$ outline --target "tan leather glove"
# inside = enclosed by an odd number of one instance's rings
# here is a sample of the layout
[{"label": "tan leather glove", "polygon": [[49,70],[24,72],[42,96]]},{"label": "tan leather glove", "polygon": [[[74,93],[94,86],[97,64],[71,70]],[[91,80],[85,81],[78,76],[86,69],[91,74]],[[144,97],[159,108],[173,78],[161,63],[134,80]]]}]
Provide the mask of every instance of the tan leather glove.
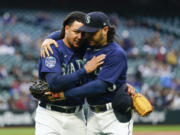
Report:
[{"label": "tan leather glove", "polygon": [[153,107],[146,97],[139,93],[136,93],[136,94],[132,96],[133,104],[133,106],[136,111],[139,115],[143,117],[149,114],[153,111]]}]

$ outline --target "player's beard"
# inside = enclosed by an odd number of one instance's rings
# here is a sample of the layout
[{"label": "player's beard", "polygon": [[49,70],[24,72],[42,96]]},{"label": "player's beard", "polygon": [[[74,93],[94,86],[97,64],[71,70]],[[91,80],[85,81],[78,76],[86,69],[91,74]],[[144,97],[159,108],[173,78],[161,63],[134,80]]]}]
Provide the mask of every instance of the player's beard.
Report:
[{"label": "player's beard", "polygon": [[[96,40],[90,39],[88,39],[88,41],[91,47],[96,48],[98,48],[102,46],[102,42],[104,39],[102,32]],[[91,43],[92,41],[92,45]]]},{"label": "player's beard", "polygon": [[71,49],[77,51],[81,49],[83,41],[81,39],[78,43],[78,47],[77,45],[76,48],[70,40],[67,40],[68,43]]}]

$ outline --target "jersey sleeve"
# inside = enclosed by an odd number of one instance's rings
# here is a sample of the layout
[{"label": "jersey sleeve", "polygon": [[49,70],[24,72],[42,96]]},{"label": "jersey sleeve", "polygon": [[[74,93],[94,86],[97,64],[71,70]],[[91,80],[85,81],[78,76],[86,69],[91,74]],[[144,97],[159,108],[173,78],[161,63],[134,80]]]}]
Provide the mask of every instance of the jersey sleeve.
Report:
[{"label": "jersey sleeve", "polygon": [[48,73],[45,75],[46,81],[47,81],[50,88],[52,92],[58,92],[62,90],[65,90],[77,84],[77,83],[79,84],[80,79],[86,75],[86,72],[84,68],[82,68],[78,70],[77,71],[72,73],[73,74],[70,74],[63,76],[56,73]]},{"label": "jersey sleeve", "polygon": [[114,52],[108,53],[108,55],[106,55],[106,58],[101,70],[100,71],[97,77],[97,78],[110,83],[114,85],[117,80],[117,79],[121,77],[125,78],[127,71],[127,58],[125,52],[121,51],[116,51]]},{"label": "jersey sleeve", "polygon": [[54,52],[53,55],[51,53],[49,57],[44,57],[46,58],[41,57],[40,60],[39,72],[42,73],[46,73],[44,72],[49,73],[47,72],[57,73],[61,74],[61,61],[58,52],[57,48],[56,48],[52,46],[53,52]]},{"label": "jersey sleeve", "polygon": [[97,79],[94,80],[89,82],[80,86],[81,87],[75,87],[75,88],[64,91],[64,94],[66,98],[79,97],[88,97],[95,96],[99,94],[103,94],[106,90],[109,84],[107,82]]}]

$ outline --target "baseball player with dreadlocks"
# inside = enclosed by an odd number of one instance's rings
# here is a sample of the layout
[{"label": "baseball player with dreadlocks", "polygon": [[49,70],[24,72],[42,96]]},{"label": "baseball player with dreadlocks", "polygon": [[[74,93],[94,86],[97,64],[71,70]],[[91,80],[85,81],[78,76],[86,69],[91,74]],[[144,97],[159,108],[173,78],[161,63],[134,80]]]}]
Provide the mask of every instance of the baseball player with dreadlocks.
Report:
[{"label": "baseball player with dreadlocks", "polygon": [[[117,43],[113,42],[115,32],[114,28],[110,25],[108,16],[102,12],[92,12],[87,14],[85,18],[84,25],[77,30],[84,32],[88,41],[89,45],[83,58],[87,61],[96,56],[103,54],[107,54],[103,65],[94,72],[88,75],[84,80],[86,83],[80,86],[75,88],[69,89],[63,92],[60,97],[63,100],[61,101],[76,97],[86,97],[89,105],[89,111],[87,125],[87,134],[92,135],[100,133],[104,133],[118,135],[131,135],[133,127],[132,112],[131,108],[132,106],[132,100],[128,94],[134,94],[136,90],[123,89],[124,85],[126,85],[127,61],[126,55],[122,48]],[[115,95],[121,95],[119,102],[122,106],[116,110],[116,104],[113,104],[113,100],[117,100]]]}]

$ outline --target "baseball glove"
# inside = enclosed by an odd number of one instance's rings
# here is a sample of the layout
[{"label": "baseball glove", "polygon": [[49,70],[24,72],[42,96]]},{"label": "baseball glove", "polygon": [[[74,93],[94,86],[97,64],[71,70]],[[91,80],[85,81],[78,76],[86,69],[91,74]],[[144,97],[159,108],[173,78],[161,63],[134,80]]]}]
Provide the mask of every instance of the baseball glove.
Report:
[{"label": "baseball glove", "polygon": [[32,85],[31,85],[29,89],[30,89],[30,92],[35,99],[39,100],[43,100],[47,102],[54,102],[58,101],[65,100],[64,93],[61,91],[56,93],[52,93],[49,88],[48,85],[48,83],[44,81],[40,80],[36,80],[38,81],[34,81]]},{"label": "baseball glove", "polygon": [[50,91],[50,89],[48,87],[48,83],[44,81],[40,80],[36,80],[38,81],[34,81],[32,85],[31,85],[29,89],[31,94],[32,94],[32,96],[38,100],[43,99],[48,99],[46,95],[45,94],[45,93]]},{"label": "baseball glove", "polygon": [[133,105],[133,106],[136,111],[139,115],[143,117],[149,114],[153,111],[153,108],[151,104],[146,97],[139,93],[136,93],[133,97],[132,95]]}]

